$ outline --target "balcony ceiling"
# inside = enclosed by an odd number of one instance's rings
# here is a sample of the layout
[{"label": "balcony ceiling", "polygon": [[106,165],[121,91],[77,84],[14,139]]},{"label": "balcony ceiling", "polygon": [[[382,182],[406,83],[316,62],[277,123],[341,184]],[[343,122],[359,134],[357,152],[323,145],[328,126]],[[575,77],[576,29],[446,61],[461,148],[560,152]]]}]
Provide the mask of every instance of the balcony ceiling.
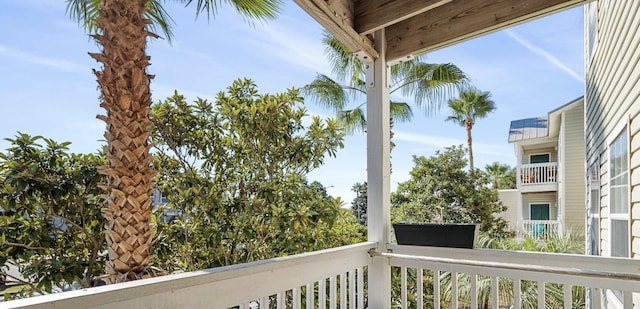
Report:
[{"label": "balcony ceiling", "polygon": [[308,13],[325,28],[344,43],[354,52],[362,52],[374,58],[380,56],[373,47],[371,34],[378,30],[384,29],[387,42],[386,60],[393,60],[434,50],[520,23],[589,2],[588,0],[294,0],[298,5]]}]

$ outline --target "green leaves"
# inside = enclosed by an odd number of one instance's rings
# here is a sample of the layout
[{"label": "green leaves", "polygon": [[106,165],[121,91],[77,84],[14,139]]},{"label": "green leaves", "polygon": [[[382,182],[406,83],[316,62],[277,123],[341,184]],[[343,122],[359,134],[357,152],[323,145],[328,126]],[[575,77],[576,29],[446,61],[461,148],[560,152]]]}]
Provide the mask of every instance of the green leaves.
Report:
[{"label": "green leaves", "polygon": [[[303,94],[317,104],[334,112],[340,121],[347,133],[363,133],[366,126],[366,103],[365,66],[355,54],[348,50],[346,46],[327,32],[323,40],[326,46],[325,52],[332,67],[332,72],[335,76],[335,80],[319,73],[315,80],[303,87]],[[433,64],[425,62],[426,57],[417,58],[391,66],[390,71],[390,93],[400,91],[403,96],[412,98],[415,105],[419,107],[428,115],[440,109],[447,101],[451,97],[468,86],[468,78],[465,73],[456,66],[450,63],[442,64]],[[413,112],[406,102],[391,102],[391,115],[394,121],[405,122],[412,120]]]},{"label": "green leaves", "polygon": [[415,167],[410,171],[411,179],[399,184],[397,191],[392,194],[392,222],[439,222],[462,223],[479,223],[481,231],[495,237],[505,237],[511,234],[507,229],[506,222],[496,214],[505,210],[498,197],[497,191],[490,188],[490,181],[486,174],[479,172],[474,173],[473,177],[465,168],[467,164],[465,157],[465,150],[460,146],[454,146],[438,152],[430,158],[422,157],[414,157]]},{"label": "green leaves", "polygon": [[324,194],[316,185],[307,185],[306,173],[321,165],[326,156],[333,156],[342,145],[343,134],[336,120],[313,117],[308,125],[302,99],[297,88],[276,94],[260,94],[256,86],[250,79],[237,80],[225,91],[218,94],[214,103],[199,99],[189,104],[179,93],[154,105],[151,112],[153,124],[152,139],[156,146],[155,165],[159,172],[157,182],[169,202],[165,209],[174,209],[180,214],[174,222],[158,223],[157,255],[161,268],[191,270],[243,262],[318,249],[329,244],[342,245],[344,239],[328,240],[328,231],[334,227],[341,202]]},{"label": "green leaves", "polygon": [[[100,214],[98,197],[100,192],[97,186],[103,180],[97,171],[97,166],[105,164],[103,155],[80,155],[67,153],[69,142],[58,143],[47,138],[19,133],[14,139],[6,139],[12,143],[5,153],[0,153],[0,204],[3,208],[0,212],[0,247],[6,248],[0,252],[1,266],[8,262],[18,266],[26,280],[10,279],[15,282],[26,284],[29,288],[24,293],[43,292],[50,292],[53,287],[74,282],[81,285],[90,283],[93,276],[100,273],[102,260],[99,253],[104,247],[102,232],[104,222]],[[7,268],[0,268],[3,273]]]}]

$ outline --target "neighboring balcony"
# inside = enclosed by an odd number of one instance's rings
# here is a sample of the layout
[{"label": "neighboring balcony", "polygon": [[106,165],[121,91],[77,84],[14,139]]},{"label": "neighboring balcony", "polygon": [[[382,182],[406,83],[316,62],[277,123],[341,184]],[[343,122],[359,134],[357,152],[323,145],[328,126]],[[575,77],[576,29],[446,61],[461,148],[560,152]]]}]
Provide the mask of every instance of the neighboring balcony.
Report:
[{"label": "neighboring balcony", "polygon": [[523,220],[522,225],[522,231],[527,234],[531,237],[539,239],[547,238],[559,232],[559,221],[555,220]]},{"label": "neighboring balcony", "polygon": [[520,165],[518,171],[520,176],[518,180],[518,189],[522,192],[532,192],[553,191],[557,191],[558,162],[548,162],[544,163],[524,164]]}]

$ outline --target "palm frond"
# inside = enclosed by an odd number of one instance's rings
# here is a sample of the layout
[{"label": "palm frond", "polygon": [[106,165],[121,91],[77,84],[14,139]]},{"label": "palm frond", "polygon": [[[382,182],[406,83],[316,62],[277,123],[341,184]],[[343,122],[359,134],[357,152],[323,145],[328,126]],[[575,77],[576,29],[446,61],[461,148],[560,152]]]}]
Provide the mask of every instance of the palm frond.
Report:
[{"label": "palm frond", "polygon": [[343,126],[343,128],[347,134],[363,133],[366,132],[366,115],[364,110],[360,107],[350,110],[346,110],[340,111],[338,115],[338,119]]},{"label": "palm frond", "polygon": [[84,28],[85,31],[89,33],[94,33],[97,31],[97,27],[93,21],[98,17],[99,13],[99,9],[101,4],[101,0],[66,0],[67,4],[66,10],[66,14],[72,19],[76,21],[80,27]]},{"label": "palm frond", "polygon": [[449,99],[448,105],[452,112],[452,115],[448,116],[445,121],[451,121],[463,127],[464,127],[466,118],[467,118],[467,114],[464,108],[465,105],[463,101],[451,99],[450,101]]},{"label": "palm frond", "polygon": [[155,0],[147,2],[147,6],[146,17],[151,20],[152,24],[149,24],[149,28],[152,32],[156,33],[158,29],[161,30],[164,35],[169,42],[171,42],[173,37],[172,25],[175,25],[175,22],[164,8],[159,1]]},{"label": "palm frond", "polygon": [[[78,22],[78,23],[88,34],[96,33],[98,29],[94,21],[99,16],[99,12],[102,0],[66,0],[67,4],[66,13],[70,18]],[[147,2],[147,10],[144,16],[153,22],[148,27],[151,32],[156,32],[159,28],[162,32],[169,42],[171,42],[173,35],[172,28],[175,23],[163,6],[160,0],[151,0]]]},{"label": "palm frond", "polygon": [[452,113],[447,119],[455,122],[463,126],[465,125],[464,121],[470,121],[471,125],[474,125],[476,119],[484,118],[488,116],[489,113],[495,111],[496,107],[495,103],[490,98],[490,92],[482,92],[472,87],[471,87],[461,92],[458,99],[451,99],[448,101],[448,105]]},{"label": "palm frond", "polygon": [[399,88],[404,95],[413,97],[416,105],[422,108],[425,113],[429,115],[442,108],[448,99],[455,96],[459,91],[468,85],[468,78],[465,73],[456,66],[452,64],[433,64],[421,62],[408,62],[401,65],[399,70],[404,76],[397,85],[394,85],[394,91]]},{"label": "palm frond", "polygon": [[[226,0],[238,13],[244,17],[246,22],[258,21],[262,22],[276,18],[281,11],[283,4],[282,0],[263,0],[259,1],[237,0]],[[205,11],[209,20],[218,13],[218,7],[220,3],[220,0],[196,0],[196,15],[197,17]],[[188,6],[194,1],[192,0],[181,0],[181,2]]]},{"label": "palm frond", "polygon": [[337,113],[343,110],[349,102],[347,94],[343,86],[338,83],[327,76],[322,74],[318,74],[315,80],[301,89],[302,95],[310,98],[312,102]]},{"label": "palm frond", "polygon": [[365,84],[361,81],[364,79],[364,66],[358,57],[354,54],[340,41],[325,30],[323,40],[326,46],[325,53],[332,68],[332,72],[340,82],[348,82],[350,86],[355,87],[359,84]]},{"label": "palm frond", "polygon": [[390,104],[390,110],[391,116],[394,121],[401,122],[410,122],[413,117],[413,112],[409,104],[405,102],[395,102],[391,101]]}]

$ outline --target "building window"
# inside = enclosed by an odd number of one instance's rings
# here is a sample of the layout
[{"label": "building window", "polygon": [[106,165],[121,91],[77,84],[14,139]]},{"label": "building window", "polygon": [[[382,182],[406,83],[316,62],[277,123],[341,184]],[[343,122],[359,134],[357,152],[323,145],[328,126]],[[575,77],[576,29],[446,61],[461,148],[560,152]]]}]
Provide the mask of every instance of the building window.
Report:
[{"label": "building window", "polygon": [[540,163],[546,163],[550,162],[550,154],[548,153],[544,154],[536,154],[530,155],[530,162],[531,164]]},{"label": "building window", "polygon": [[629,257],[629,158],[627,129],[626,125],[609,145],[609,156],[610,180],[609,178],[610,189],[609,193],[610,199],[611,256],[620,257]]},{"label": "building window", "polygon": [[549,203],[537,203],[535,204],[530,204],[530,216],[531,220],[543,220],[545,221],[550,220],[550,207]]}]

